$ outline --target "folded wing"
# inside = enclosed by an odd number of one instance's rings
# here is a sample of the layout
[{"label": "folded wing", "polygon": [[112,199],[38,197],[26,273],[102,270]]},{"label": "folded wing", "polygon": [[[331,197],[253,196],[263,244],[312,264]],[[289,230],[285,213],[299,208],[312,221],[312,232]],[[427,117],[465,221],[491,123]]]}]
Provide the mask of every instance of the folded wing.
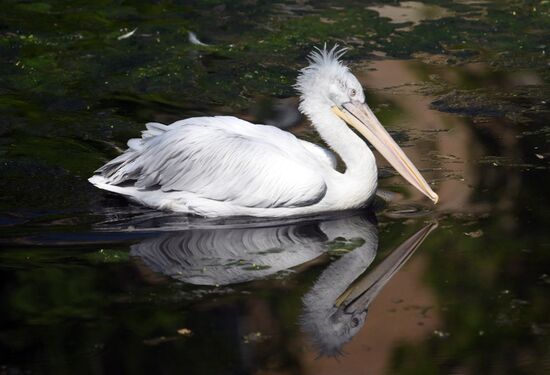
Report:
[{"label": "folded wing", "polygon": [[128,150],[96,171],[103,176],[110,185],[132,184],[141,191],[152,190],[165,192],[182,191],[192,193],[204,198],[232,203],[247,207],[293,207],[311,205],[321,200],[327,190],[319,162],[302,146],[301,141],[291,134],[271,126],[255,125],[233,117],[202,117],[183,120],[170,125],[150,123],[140,139],[133,139],[128,142]]}]

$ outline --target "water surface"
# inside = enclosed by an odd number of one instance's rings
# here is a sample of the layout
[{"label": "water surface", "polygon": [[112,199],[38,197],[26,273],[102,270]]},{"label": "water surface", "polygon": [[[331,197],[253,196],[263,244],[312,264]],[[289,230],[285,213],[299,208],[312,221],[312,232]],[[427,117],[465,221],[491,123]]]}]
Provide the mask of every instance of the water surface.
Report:
[{"label": "water surface", "polygon": [[[0,307],[0,367],[4,373],[50,373],[337,374],[545,373],[550,371],[550,246],[547,180],[549,165],[548,47],[549,3],[542,1],[349,1],[293,2],[246,1],[94,3],[80,1],[8,2],[0,17]],[[168,122],[195,115],[234,114],[249,120],[281,126],[308,140],[321,141],[296,110],[297,100],[292,85],[311,48],[326,42],[348,46],[347,61],[364,86],[370,106],[441,197],[437,207],[430,204],[380,159],[380,184],[390,201],[371,210],[323,215],[297,220],[204,219],[154,212],[93,188],[85,181],[98,166],[118,154],[148,121]],[[206,46],[189,42],[190,31]]]}]

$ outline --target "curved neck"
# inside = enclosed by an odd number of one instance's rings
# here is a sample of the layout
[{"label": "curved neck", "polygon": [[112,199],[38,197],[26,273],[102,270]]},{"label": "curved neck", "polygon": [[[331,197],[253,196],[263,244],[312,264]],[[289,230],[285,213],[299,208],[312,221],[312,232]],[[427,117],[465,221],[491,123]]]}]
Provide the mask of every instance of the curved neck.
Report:
[{"label": "curved neck", "polygon": [[366,174],[370,167],[376,169],[376,164],[374,156],[365,142],[348,127],[346,123],[333,113],[330,109],[319,110],[307,113],[313,125],[323,139],[341,158],[346,166],[346,175]]}]

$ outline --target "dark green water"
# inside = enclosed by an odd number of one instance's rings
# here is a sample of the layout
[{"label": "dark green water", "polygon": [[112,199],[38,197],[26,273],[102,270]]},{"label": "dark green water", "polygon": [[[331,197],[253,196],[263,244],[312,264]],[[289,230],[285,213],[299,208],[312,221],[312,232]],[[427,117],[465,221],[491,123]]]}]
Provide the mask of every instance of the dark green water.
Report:
[{"label": "dark green water", "polygon": [[[24,2],[4,0],[0,20],[0,374],[44,373],[137,374],[541,374],[550,372],[550,196],[548,192],[550,150],[549,79],[550,2],[546,1],[427,1],[423,2],[325,1],[312,2],[222,1],[140,2],[76,1]],[[196,115],[233,114],[253,121],[287,123],[303,138],[317,140],[305,121],[295,118],[296,95],[292,85],[311,48],[326,42],[350,47],[345,58],[364,85],[370,106],[441,196],[441,203],[433,207],[381,161],[381,188],[395,193],[391,202],[372,212],[352,212],[297,221],[257,222],[188,218],[152,212],[93,188],[86,180],[96,168],[119,153],[128,138],[138,135],[146,121],[168,122]],[[188,33],[193,31],[208,47],[189,43]]]}]

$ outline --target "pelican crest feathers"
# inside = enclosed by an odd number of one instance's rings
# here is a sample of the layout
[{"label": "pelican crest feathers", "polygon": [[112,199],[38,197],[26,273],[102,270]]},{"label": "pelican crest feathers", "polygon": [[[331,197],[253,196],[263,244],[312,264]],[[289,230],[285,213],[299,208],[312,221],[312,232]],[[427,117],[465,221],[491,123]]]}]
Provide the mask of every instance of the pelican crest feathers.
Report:
[{"label": "pelican crest feathers", "polygon": [[347,74],[350,69],[340,60],[349,48],[341,47],[336,43],[331,49],[327,49],[327,45],[325,44],[322,49],[316,46],[308,56],[309,65],[301,69],[294,88],[304,97],[308,91],[316,87],[317,78],[322,76],[327,77],[335,77]]}]

